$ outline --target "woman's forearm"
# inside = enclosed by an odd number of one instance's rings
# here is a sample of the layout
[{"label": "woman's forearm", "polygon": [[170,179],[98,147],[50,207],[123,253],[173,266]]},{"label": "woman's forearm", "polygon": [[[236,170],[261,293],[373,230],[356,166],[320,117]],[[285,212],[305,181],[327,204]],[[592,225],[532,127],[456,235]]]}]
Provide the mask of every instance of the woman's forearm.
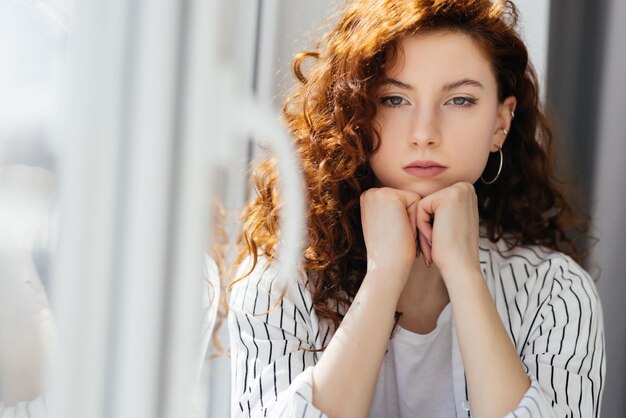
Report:
[{"label": "woman's forearm", "polygon": [[461,355],[466,372],[472,415],[478,418],[501,417],[515,409],[530,386],[530,382],[515,348],[501,320],[480,270],[466,270],[464,275],[455,275],[458,280],[447,285],[453,309]]},{"label": "woman's forearm", "polygon": [[393,326],[395,309],[401,290],[399,280],[393,280],[388,276],[399,273],[385,273],[381,271],[375,271],[367,274],[354,300],[345,317],[313,371],[313,404],[329,416],[342,418],[349,417],[366,417],[368,413],[383,357],[385,353]]}]

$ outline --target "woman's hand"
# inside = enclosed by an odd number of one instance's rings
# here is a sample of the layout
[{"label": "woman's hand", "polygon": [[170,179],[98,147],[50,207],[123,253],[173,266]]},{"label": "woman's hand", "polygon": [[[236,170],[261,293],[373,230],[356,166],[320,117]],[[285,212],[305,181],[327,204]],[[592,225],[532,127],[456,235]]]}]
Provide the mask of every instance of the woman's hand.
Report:
[{"label": "woman's hand", "polygon": [[[405,280],[419,250],[416,244],[417,232],[417,208],[421,198],[418,194],[386,187],[369,189],[362,194],[360,199],[362,227],[366,246],[368,263],[368,271],[375,269],[381,269],[385,271],[396,272]],[[420,238],[426,242],[424,237]]]},{"label": "woman's hand", "polygon": [[417,207],[417,227],[428,242],[422,245],[422,250],[425,262],[429,265],[433,262],[441,272],[444,279],[455,274],[452,270],[479,266],[478,244],[479,238],[479,219],[477,199],[473,185],[463,182],[459,182],[436,192],[421,199]]}]

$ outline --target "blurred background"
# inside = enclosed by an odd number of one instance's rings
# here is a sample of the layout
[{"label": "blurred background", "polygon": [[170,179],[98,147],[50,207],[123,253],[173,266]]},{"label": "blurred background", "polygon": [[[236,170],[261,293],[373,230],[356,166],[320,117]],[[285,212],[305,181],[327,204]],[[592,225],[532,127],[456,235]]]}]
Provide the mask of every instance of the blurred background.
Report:
[{"label": "blurred background", "polygon": [[[218,326],[224,311],[217,296],[226,270],[219,259],[232,257],[237,228],[236,214],[247,198],[246,168],[263,144],[273,148],[294,181],[284,186],[290,213],[298,214],[297,170],[289,157],[289,141],[276,121],[280,105],[294,82],[290,64],[294,53],[311,48],[344,0],[182,0],[175,2],[167,0],[0,0],[0,417],[227,417],[230,409],[230,369],[226,326]],[[523,34],[544,87],[544,99],[561,139],[560,168],[581,186],[584,208],[591,213],[589,252],[586,268],[595,276],[603,303],[607,349],[607,372],[601,417],[618,418],[626,407],[626,282],[622,276],[621,256],[626,248],[626,83],[622,80],[626,72],[626,2],[615,0],[519,0]],[[290,230],[299,229],[295,221],[285,226]]]}]

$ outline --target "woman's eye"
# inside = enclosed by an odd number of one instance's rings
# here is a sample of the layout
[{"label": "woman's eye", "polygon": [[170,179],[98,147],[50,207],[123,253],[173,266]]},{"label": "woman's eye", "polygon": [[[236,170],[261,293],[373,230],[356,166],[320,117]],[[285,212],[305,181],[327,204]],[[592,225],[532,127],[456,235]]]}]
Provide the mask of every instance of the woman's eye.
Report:
[{"label": "woman's eye", "polygon": [[464,107],[470,106],[476,103],[476,100],[468,97],[464,97],[460,96],[462,97],[456,97],[452,98],[449,102],[455,106]]},{"label": "woman's eye", "polygon": [[381,104],[393,107],[396,107],[402,105],[406,103],[406,101],[403,97],[399,96],[387,96],[380,99]]}]

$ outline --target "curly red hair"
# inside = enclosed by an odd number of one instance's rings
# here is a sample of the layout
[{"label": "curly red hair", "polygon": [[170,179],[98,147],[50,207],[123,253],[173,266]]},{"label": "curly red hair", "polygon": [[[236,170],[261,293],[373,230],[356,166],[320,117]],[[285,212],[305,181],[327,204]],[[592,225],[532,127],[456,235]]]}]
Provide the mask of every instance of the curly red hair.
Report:
[{"label": "curly red hair", "polygon": [[[529,60],[526,47],[517,32],[518,12],[512,1],[466,0],[358,0],[349,4],[340,16],[337,24],[320,42],[315,51],[305,52],[296,57],[293,70],[300,83],[283,108],[283,117],[295,142],[307,186],[308,207],[307,214],[308,240],[303,262],[312,292],[315,309],[320,318],[330,319],[337,327],[342,318],[338,304],[348,305],[357,292],[366,272],[366,252],[361,226],[359,196],[376,182],[368,161],[377,148],[378,136],[372,123],[377,109],[376,90],[397,55],[398,40],[413,34],[445,30],[456,31],[469,35],[490,60],[497,82],[500,102],[510,95],[517,98],[515,118],[504,146],[504,169],[495,184],[485,185],[479,181],[475,184],[481,221],[487,237],[494,242],[504,238],[509,245],[541,245],[580,259],[574,240],[567,234],[578,220],[564,196],[562,184],[557,181],[553,162],[554,150],[553,134],[540,105],[537,77]],[[253,256],[255,266],[259,255],[274,260],[276,245],[280,238],[277,226],[280,206],[276,189],[278,179],[275,162],[267,158],[253,170],[253,180],[259,195],[249,203],[243,217],[244,227],[239,246],[238,262]],[[314,59],[307,77],[300,68],[306,58]],[[496,161],[489,161],[485,170],[492,174]]]}]

